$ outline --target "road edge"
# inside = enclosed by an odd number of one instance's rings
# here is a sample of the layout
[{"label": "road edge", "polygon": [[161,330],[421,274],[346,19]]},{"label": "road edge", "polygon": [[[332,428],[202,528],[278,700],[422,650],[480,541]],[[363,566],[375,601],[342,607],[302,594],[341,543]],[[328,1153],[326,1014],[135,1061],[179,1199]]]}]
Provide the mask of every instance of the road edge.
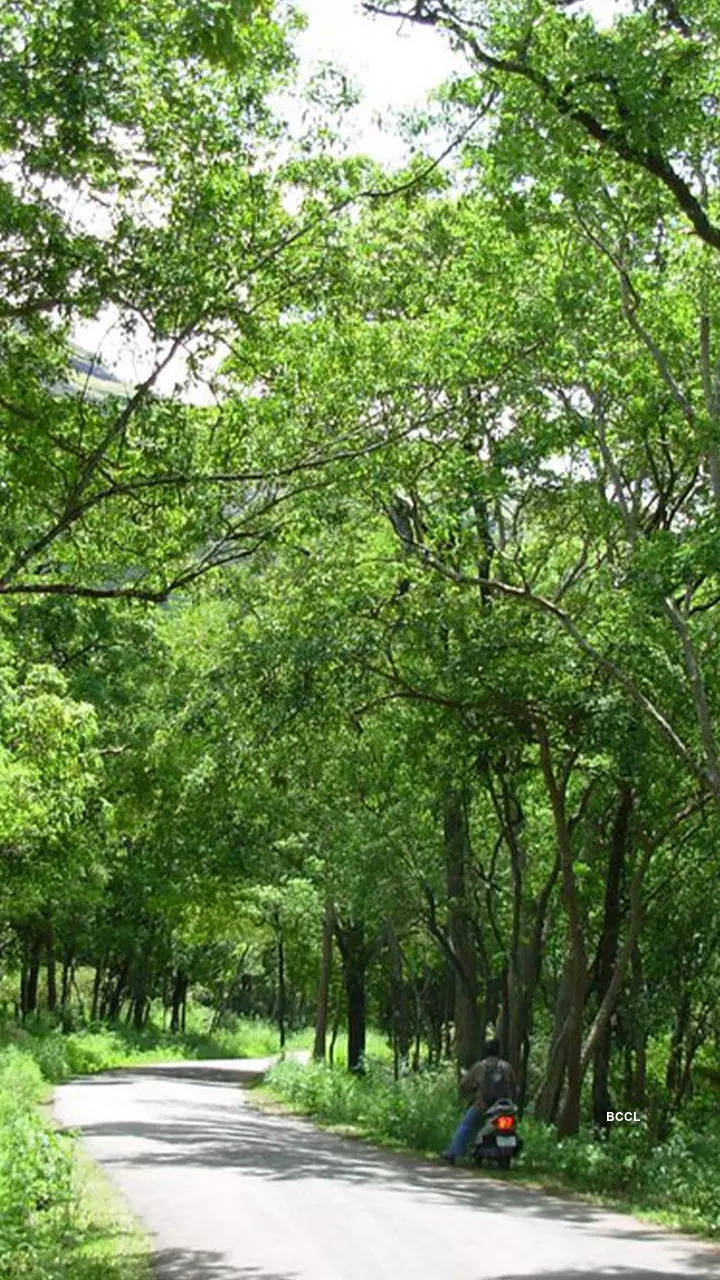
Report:
[{"label": "road edge", "polygon": [[[620,1214],[659,1228],[671,1236],[702,1244],[720,1254],[720,1240],[694,1228],[691,1222],[669,1221],[664,1211],[647,1209],[624,1200],[616,1200],[606,1196],[576,1190],[560,1182],[543,1183],[521,1179],[514,1170],[510,1177],[501,1177],[469,1164],[460,1166],[458,1170],[462,1175],[547,1196],[552,1198]],[[370,1136],[358,1126],[328,1124],[287,1100],[262,1081],[243,1089],[251,1105],[268,1114],[284,1115],[303,1120],[320,1130],[354,1141],[363,1143],[379,1152],[387,1151],[412,1161],[424,1161],[450,1173],[441,1165],[437,1151],[422,1151],[390,1140],[382,1141]]]}]

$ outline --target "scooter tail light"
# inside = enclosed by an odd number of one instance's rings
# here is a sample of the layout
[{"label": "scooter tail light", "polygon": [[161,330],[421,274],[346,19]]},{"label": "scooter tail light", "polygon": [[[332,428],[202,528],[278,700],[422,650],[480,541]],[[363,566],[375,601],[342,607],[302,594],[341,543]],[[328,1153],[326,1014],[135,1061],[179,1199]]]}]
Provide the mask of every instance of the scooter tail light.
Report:
[{"label": "scooter tail light", "polygon": [[492,1120],[492,1126],[500,1132],[514,1130],[515,1126],[515,1118],[510,1115],[499,1115]]}]

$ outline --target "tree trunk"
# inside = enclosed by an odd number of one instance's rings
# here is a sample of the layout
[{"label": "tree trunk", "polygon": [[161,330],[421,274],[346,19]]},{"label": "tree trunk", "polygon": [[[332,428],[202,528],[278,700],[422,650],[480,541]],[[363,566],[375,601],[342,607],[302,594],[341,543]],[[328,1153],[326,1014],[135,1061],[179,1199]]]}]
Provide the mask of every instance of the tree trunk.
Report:
[{"label": "tree trunk", "polygon": [[646,1107],[647,1075],[647,1043],[646,1006],[642,957],[637,940],[632,951],[631,964],[630,1007],[632,1014],[632,1047],[634,1059],[631,1085],[630,1102],[633,1107],[642,1108]]},{"label": "tree trunk", "polygon": [[[629,782],[621,783],[619,800],[614,820],[606,876],[603,923],[594,969],[594,984],[602,1017],[594,1030],[594,1043],[586,1047],[583,1056],[583,1073],[591,1053],[593,1057],[593,1075],[592,1098],[594,1124],[599,1128],[608,1129],[607,1112],[614,1110],[609,1090],[609,1072],[611,1041],[610,1021],[619,992],[623,975],[616,970],[619,935],[622,910],[621,891],[626,855],[630,820],[634,803],[634,794]],[[611,988],[615,988],[613,1000],[608,999]]]},{"label": "tree trunk", "polygon": [[568,990],[569,1004],[565,1030],[566,1087],[557,1122],[558,1136],[568,1136],[578,1132],[580,1121],[580,1100],[582,1080],[582,1044],[583,1016],[587,985],[587,966],[581,909],[575,876],[569,826],[566,811],[566,790],[569,773],[567,769],[561,781],[555,776],[548,737],[544,723],[537,725],[542,767],[553,815],[557,847],[560,858],[563,897],[568,923]]},{"label": "tree trunk", "polygon": [[543,1081],[535,1097],[534,1108],[537,1118],[548,1124],[555,1120],[566,1069],[567,1057],[567,1020],[570,1003],[570,962],[566,958],[557,993],[552,1037]]},{"label": "tree trunk", "polygon": [[27,932],[23,965],[22,994],[21,999],[23,1018],[37,1011],[38,1003],[38,992],[41,956],[42,952],[42,937],[37,928],[30,926]]},{"label": "tree trunk", "polygon": [[467,875],[469,855],[465,796],[455,788],[447,788],[444,800],[444,844],[447,891],[449,903],[449,940],[455,967],[454,1015],[455,1029],[455,1051],[459,1066],[467,1068],[480,1057],[484,1035],[484,1029],[478,1007],[478,985],[477,958],[468,909]]},{"label": "tree trunk", "polygon": [[673,1030],[669,1055],[666,1070],[666,1086],[670,1094],[674,1097],[679,1087],[682,1076],[683,1060],[683,1048],[690,1017],[690,1001],[687,993],[683,992],[676,1014],[675,1023]]},{"label": "tree trunk", "polygon": [[362,1072],[364,1068],[364,1061],[366,1045],[366,1018],[365,973],[357,968],[347,975],[346,981],[348,1004],[348,1069],[353,1072]]},{"label": "tree trunk", "polygon": [[47,983],[47,1003],[49,1011],[54,1012],[57,1008],[57,990],[56,963],[54,945],[54,933],[52,923],[48,922],[46,929],[44,941],[46,957]]},{"label": "tree trunk", "polygon": [[326,904],[323,924],[321,965],[317,993],[314,1043],[312,1056],[315,1061],[324,1061],[326,1054],[326,1044],[332,964],[332,948],[335,913],[333,905],[329,900]]},{"label": "tree trunk", "polygon": [[107,1009],[107,1016],[109,1021],[114,1021],[118,1019],[122,1007],[129,969],[129,962],[126,958],[123,962],[114,987],[112,989],[109,999]]},{"label": "tree trunk", "polygon": [[104,972],[104,957],[100,957],[95,970],[91,1010],[91,1021],[95,1022],[98,1018],[100,1010],[100,996]]},{"label": "tree trunk", "polygon": [[145,1007],[149,982],[149,973],[143,968],[134,974],[132,985],[132,998],[131,1003],[133,1027],[137,1031],[141,1031],[144,1025]]},{"label": "tree trunk", "polygon": [[178,1033],[181,1025],[181,1010],[187,984],[187,978],[184,971],[179,968],[175,972],[171,1000],[171,1033]]},{"label": "tree trunk", "polygon": [[609,1124],[606,1113],[615,1109],[611,1097],[609,1089],[609,1073],[611,1042],[610,1028],[609,1024],[604,1027],[597,1041],[593,1059],[593,1072],[592,1095],[593,1123],[598,1130],[607,1131]]},{"label": "tree trunk", "polygon": [[353,921],[343,926],[336,922],[336,935],[343,962],[343,973],[347,1002],[348,1032],[348,1070],[357,1073],[363,1072],[366,1040],[366,1002],[365,987],[368,953],[365,942],[364,926],[362,922]]},{"label": "tree trunk", "polygon": [[277,951],[278,1003],[278,1024],[280,1043],[280,1050],[284,1049],[286,1038],[286,997],[284,945],[282,925],[279,913],[277,913],[276,933]]},{"label": "tree trunk", "polygon": [[60,1002],[63,1009],[67,1007],[69,1001],[71,988],[73,969],[72,955],[66,951],[63,962],[61,981],[61,987]]},{"label": "tree trunk", "polygon": [[399,1074],[399,1066],[401,1062],[407,1064],[409,1056],[411,1039],[409,999],[408,988],[403,976],[403,957],[393,923],[388,921],[385,926],[391,965],[392,1017],[392,1034],[394,1050],[395,1079]]}]

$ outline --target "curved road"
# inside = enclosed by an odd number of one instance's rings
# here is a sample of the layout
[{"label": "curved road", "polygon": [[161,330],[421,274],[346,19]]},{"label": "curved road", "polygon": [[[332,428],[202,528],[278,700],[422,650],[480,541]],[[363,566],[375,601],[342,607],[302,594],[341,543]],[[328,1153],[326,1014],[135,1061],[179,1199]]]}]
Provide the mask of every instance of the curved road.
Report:
[{"label": "curved road", "polygon": [[602,1277],[614,1280],[720,1280],[720,1252],[690,1239],[668,1235],[636,1220],[475,1177],[469,1173],[391,1155],[318,1131],[306,1122],[256,1112],[237,1086],[268,1064],[217,1062],[122,1070],[68,1084],[56,1090],[55,1113],[60,1125],[81,1129],[87,1152],[101,1164],[155,1238],[155,1274],[158,1280],[446,1280],[598,1280]]}]

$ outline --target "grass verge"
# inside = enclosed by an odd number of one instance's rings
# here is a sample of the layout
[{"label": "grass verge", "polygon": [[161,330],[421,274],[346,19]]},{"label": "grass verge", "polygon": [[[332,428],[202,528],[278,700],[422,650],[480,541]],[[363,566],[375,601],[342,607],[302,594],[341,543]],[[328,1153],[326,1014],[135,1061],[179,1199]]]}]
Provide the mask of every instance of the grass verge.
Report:
[{"label": "grass verge", "polygon": [[77,1198],[76,1220],[67,1255],[67,1276],[73,1280],[152,1280],[150,1238],[137,1222],[102,1171],[75,1144],[73,1150],[74,1185]]},{"label": "grass verge", "polygon": [[213,1058],[263,1058],[275,1054],[279,1049],[278,1031],[267,1023],[248,1020],[211,1034],[198,1024],[182,1034],[173,1034],[152,1023],[138,1032],[127,1026],[94,1024],[68,1032],[40,1017],[23,1025],[8,1024],[0,1028],[0,1051],[13,1046],[35,1060],[45,1080],[61,1083],[75,1075],[93,1074],[113,1068],[170,1060],[195,1060]]},{"label": "grass verge", "polygon": [[35,1058],[14,1045],[0,1051],[0,1280],[150,1280],[149,1243],[101,1173],[84,1157],[73,1137],[54,1130],[40,1108],[48,1090]]}]

